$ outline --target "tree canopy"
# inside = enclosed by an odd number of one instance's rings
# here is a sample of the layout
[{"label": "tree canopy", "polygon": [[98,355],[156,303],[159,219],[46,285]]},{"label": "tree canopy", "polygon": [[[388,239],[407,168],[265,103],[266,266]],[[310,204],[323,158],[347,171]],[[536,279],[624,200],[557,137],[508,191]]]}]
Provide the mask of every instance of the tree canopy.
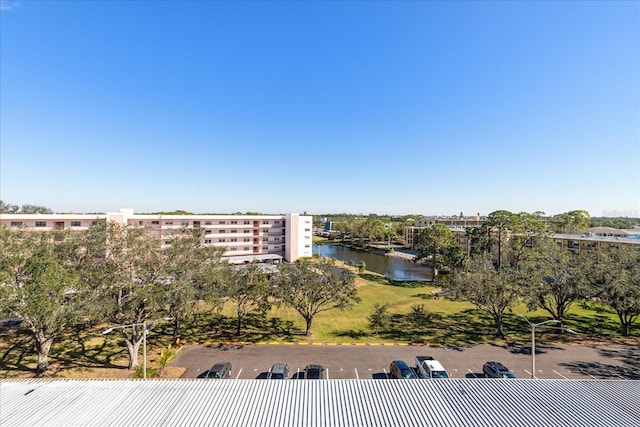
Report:
[{"label": "tree canopy", "polygon": [[346,269],[339,269],[334,266],[334,260],[329,258],[321,257],[316,260],[302,259],[291,265],[282,265],[274,292],[274,294],[280,301],[296,310],[306,322],[305,334],[310,335],[313,318],[320,312],[335,309],[344,310],[358,299],[353,273]]}]

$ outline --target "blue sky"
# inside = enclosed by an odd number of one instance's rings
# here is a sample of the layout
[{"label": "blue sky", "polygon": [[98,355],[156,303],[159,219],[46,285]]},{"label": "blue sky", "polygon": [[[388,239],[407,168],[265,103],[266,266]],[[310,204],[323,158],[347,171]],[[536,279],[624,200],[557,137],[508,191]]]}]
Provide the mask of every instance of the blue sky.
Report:
[{"label": "blue sky", "polygon": [[139,212],[182,209],[194,212],[334,213],[423,214],[486,214],[499,209],[553,214],[586,208],[594,216],[640,216],[640,2],[448,2],[290,1],[276,2],[150,1],[2,1],[0,20],[0,199],[8,203],[45,205],[58,212],[106,212],[129,206]]}]

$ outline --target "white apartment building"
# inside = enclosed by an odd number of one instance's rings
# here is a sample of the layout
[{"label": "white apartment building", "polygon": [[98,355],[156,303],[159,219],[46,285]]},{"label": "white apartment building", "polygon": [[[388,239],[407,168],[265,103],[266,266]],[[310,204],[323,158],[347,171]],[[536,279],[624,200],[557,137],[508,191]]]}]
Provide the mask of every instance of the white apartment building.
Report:
[{"label": "white apartment building", "polygon": [[200,228],[204,230],[204,244],[226,248],[223,256],[231,262],[241,263],[254,260],[265,261],[265,260],[294,262],[299,258],[312,256],[312,216],[304,216],[294,213],[283,215],[183,215],[135,214],[133,209],[120,209],[120,211],[103,214],[0,214],[0,223],[10,228],[19,228],[47,230],[58,229],[86,230],[96,222],[112,221],[125,225],[144,226],[149,234],[158,240],[162,249],[171,244],[171,234],[182,227]]}]

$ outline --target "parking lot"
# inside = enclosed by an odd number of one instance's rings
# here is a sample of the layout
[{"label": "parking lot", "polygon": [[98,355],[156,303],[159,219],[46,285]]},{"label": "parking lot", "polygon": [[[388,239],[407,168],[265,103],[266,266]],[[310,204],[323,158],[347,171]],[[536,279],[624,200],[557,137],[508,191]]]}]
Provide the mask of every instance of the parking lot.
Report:
[{"label": "parking lot", "polygon": [[[304,378],[303,371],[307,364],[322,364],[325,369],[325,379],[386,379],[391,360],[403,360],[410,366],[415,366],[415,356],[432,356],[441,362],[453,378],[483,378],[482,367],[485,362],[491,360],[502,362],[519,378],[531,378],[531,356],[529,347],[501,347],[486,345],[467,347],[436,347],[397,345],[321,345],[266,344],[262,345],[187,345],[171,365],[186,367],[183,378],[199,378],[215,363],[227,361],[232,363],[231,379],[256,379],[265,378],[273,363],[286,363],[289,367],[289,379]],[[640,352],[637,347],[616,345],[604,346],[571,346],[541,346],[536,348],[536,377],[542,379],[640,379]]]}]

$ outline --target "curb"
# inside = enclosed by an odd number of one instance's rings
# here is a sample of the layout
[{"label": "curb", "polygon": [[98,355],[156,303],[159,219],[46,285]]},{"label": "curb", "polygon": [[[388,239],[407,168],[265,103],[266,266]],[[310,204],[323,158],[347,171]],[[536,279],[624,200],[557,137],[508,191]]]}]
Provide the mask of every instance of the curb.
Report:
[{"label": "curb", "polygon": [[382,347],[405,346],[430,347],[438,348],[444,346],[439,343],[402,342],[387,343],[383,342],[353,342],[349,343],[337,342],[310,342],[304,341],[300,342],[284,341],[260,341],[256,342],[228,341],[206,341],[204,342],[183,342],[184,345],[201,345],[217,347],[228,346],[244,346],[257,345],[274,346],[278,345],[289,346],[361,346]]}]

